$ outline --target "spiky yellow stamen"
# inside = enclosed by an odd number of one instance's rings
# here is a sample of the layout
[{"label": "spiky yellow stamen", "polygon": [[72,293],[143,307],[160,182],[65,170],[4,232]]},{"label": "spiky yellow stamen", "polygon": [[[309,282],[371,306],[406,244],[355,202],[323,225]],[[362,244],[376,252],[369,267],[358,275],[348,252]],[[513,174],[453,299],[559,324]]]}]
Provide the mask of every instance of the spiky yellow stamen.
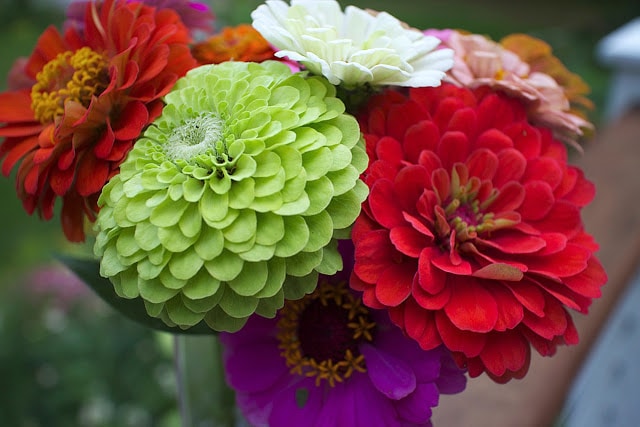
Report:
[{"label": "spiky yellow stamen", "polygon": [[108,65],[107,61],[103,55],[94,51],[88,47],[84,47],[74,52],[68,51],[58,54],[53,60],[49,61],[37,75],[35,83],[31,91],[32,108],[35,118],[42,123],[48,123],[63,115],[64,111],[64,106],[67,101],[75,101],[86,107],[91,101],[93,97],[103,92],[109,84]]}]

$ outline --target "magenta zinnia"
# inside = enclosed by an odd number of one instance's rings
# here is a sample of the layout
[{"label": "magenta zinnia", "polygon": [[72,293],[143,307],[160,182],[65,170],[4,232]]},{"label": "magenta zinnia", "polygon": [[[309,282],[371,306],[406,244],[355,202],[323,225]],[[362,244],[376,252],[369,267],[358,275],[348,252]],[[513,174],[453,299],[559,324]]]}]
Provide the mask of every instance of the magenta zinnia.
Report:
[{"label": "magenta zinnia", "polygon": [[67,240],[81,242],[84,238],[83,219],[94,220],[97,209],[96,200],[103,186],[115,173],[141,131],[160,114],[163,104],[161,99],[172,87],[176,80],[197,64],[189,51],[189,32],[175,12],[168,9],[158,10],[140,3],[106,0],[88,3],[85,9],[83,31],[70,27],[62,35],[53,27],[49,27],[41,36],[31,56],[24,66],[23,73],[31,79],[33,86],[0,93],[0,136],[5,138],[0,147],[3,175],[8,176],[17,164],[16,189],[26,211],[31,214],[37,211],[45,219],[52,219],[56,197],[62,198],[61,221]]},{"label": "magenta zinnia", "polygon": [[552,355],[559,344],[576,344],[579,338],[567,308],[585,313],[607,277],[594,253],[598,246],[584,229],[580,210],[594,198],[594,187],[578,168],[568,165],[566,147],[552,136],[550,129],[532,126],[520,101],[481,87],[474,91],[445,84],[438,88],[413,88],[408,96],[390,90],[373,98],[360,118],[371,162],[364,176],[371,193],[353,230],[356,257],[351,286],[364,292],[363,302],[371,308],[388,308],[393,321],[426,350],[443,344],[452,351],[460,366],[467,366],[472,378],[486,372],[499,383],[526,375],[533,346],[541,355]]},{"label": "magenta zinnia", "polygon": [[[346,270],[332,277],[323,276],[315,292],[300,300],[287,301],[274,320],[253,316],[241,330],[235,333],[222,333],[220,337],[225,346],[224,359],[227,380],[236,392],[238,406],[251,424],[256,427],[323,426],[351,427],[355,426],[378,427],[431,427],[432,408],[437,406],[440,394],[460,393],[466,386],[464,371],[458,368],[447,350],[442,346],[425,352],[390,322],[386,312],[366,309],[357,294],[350,291],[346,285],[352,263],[345,259]],[[343,242],[343,252],[350,242]]]}]

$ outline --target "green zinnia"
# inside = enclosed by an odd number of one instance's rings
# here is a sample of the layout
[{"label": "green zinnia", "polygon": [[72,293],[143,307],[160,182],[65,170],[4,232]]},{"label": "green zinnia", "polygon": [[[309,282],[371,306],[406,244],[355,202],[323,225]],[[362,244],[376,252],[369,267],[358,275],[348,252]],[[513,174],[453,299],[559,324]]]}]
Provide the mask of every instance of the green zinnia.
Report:
[{"label": "green zinnia", "polygon": [[159,317],[169,325],[187,328],[203,321],[217,331],[237,331],[254,312],[271,318],[287,299],[297,299],[314,290],[318,274],[333,274],[342,267],[335,239],[347,237],[368,190],[358,178],[368,164],[357,120],[344,112],[344,104],[335,97],[335,88],[323,78],[292,73],[286,65],[273,61],[260,63],[230,62],[199,67],[190,71],[165,98],[166,105],[161,115],[138,140],[120,170],[104,188],[98,202],[101,208],[96,224],[98,234],[94,251],[101,259],[101,274],[110,279],[120,297],[143,299],[149,316]]}]

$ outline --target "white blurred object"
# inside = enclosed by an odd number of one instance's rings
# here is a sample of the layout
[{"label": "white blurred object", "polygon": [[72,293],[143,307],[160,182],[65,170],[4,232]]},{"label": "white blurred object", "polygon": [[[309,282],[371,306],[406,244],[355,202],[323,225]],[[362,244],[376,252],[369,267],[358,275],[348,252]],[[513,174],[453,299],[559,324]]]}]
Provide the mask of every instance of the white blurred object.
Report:
[{"label": "white blurred object", "polygon": [[599,61],[606,66],[612,69],[612,76],[605,113],[605,118],[610,121],[622,115],[628,109],[640,105],[640,17],[639,16],[603,38],[596,47],[596,54]]}]

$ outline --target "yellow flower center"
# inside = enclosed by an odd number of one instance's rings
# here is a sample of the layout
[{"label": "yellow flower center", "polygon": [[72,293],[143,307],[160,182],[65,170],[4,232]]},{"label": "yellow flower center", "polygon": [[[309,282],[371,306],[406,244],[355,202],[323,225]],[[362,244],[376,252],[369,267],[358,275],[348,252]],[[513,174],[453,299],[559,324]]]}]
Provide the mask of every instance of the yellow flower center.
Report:
[{"label": "yellow flower center", "polygon": [[83,47],[75,52],[67,51],[58,55],[52,60],[46,64],[36,77],[36,84],[32,87],[31,96],[32,102],[31,106],[35,116],[41,123],[48,123],[53,121],[64,113],[64,105],[67,100],[78,102],[84,106],[88,106],[93,96],[98,95],[108,87],[109,79],[106,59],[100,54],[87,47]]},{"label": "yellow flower center", "polygon": [[348,290],[345,283],[337,284],[324,282],[319,285],[315,292],[302,299],[294,301],[287,301],[281,312],[281,318],[278,323],[278,332],[279,348],[292,374],[315,377],[316,387],[324,380],[332,387],[350,377],[354,371],[366,372],[365,360],[358,348],[359,342],[372,342],[376,324],[369,315],[368,309]]}]

